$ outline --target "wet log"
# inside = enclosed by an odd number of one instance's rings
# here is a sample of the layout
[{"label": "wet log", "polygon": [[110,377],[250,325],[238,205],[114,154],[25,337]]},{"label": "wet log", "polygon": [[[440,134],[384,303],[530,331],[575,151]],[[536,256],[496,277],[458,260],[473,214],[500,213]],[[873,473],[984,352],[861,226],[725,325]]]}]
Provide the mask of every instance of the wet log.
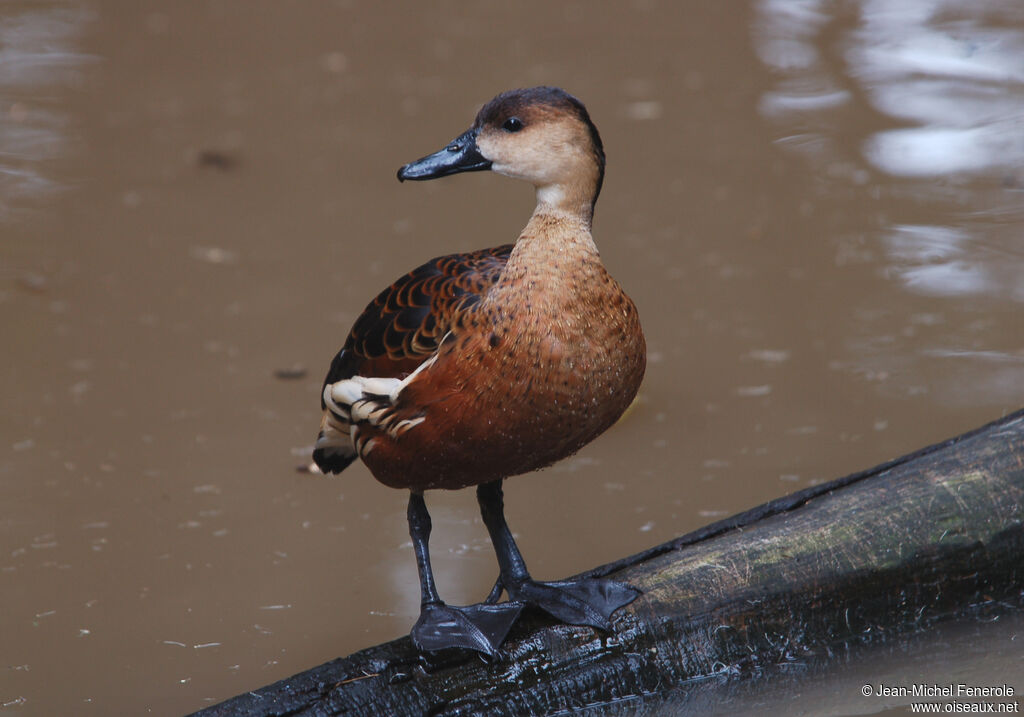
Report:
[{"label": "wet log", "polygon": [[1024,410],[979,429],[862,472],[787,496],[631,557],[594,569],[588,575],[611,576],[641,588],[643,596],[615,614],[615,634],[557,624],[541,615],[529,614],[513,629],[501,659],[490,661],[463,652],[426,656],[418,654],[407,637],[358,652],[195,713],[204,717],[273,715],[540,714],[595,708],[603,714],[646,712],[668,693],[690,690],[715,675],[745,675],[796,660],[827,659],[855,646],[928,630],[952,619],[996,608],[1019,610],[1024,606]]}]

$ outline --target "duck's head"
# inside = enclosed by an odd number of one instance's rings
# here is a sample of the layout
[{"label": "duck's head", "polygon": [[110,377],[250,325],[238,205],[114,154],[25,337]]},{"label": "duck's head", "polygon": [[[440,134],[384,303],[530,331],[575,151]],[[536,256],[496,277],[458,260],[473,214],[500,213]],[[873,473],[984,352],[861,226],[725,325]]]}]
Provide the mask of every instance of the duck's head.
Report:
[{"label": "duck's head", "polygon": [[601,139],[584,106],[579,100],[559,88],[535,87],[504,92],[483,106],[471,127],[439,151],[401,167],[398,172],[399,180],[427,180],[461,172],[491,170],[507,176],[525,180],[535,185],[539,203],[572,212],[592,213],[603,179],[605,159]]}]

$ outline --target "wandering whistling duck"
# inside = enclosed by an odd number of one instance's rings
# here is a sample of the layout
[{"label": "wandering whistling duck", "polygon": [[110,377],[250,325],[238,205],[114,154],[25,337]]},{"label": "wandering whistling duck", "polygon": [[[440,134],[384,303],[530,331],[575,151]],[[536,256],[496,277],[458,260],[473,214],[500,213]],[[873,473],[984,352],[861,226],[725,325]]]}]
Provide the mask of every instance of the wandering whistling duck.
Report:
[{"label": "wandering whistling duck", "polygon": [[[639,590],[611,580],[585,579],[547,583],[532,580],[503,516],[502,480],[541,468],[570,455],[611,426],[633,401],[645,371],[645,342],[635,305],[603,266],[591,234],[594,206],[602,185],[605,161],[601,139],[582,102],[559,88],[539,87],[503,92],[481,108],[472,126],[441,150],[398,169],[398,180],[428,180],[457,173],[486,170],[528,181],[536,187],[537,208],[514,244],[433,259],[398,279],[367,306],[331,365],[322,390],[323,418],[313,457],[323,472],[339,473],[358,456],[382,484],[410,490],[408,517],[422,591],[421,614],[410,635],[419,650],[434,651],[457,646],[494,655],[525,604],[536,606],[563,622],[609,629],[612,612],[636,599]],[[463,607],[445,605],[435,588],[427,547],[432,524],[422,496],[426,489],[457,489],[475,485],[482,515],[496,552],[501,575],[484,603]],[[498,602],[504,590],[510,600]]]}]

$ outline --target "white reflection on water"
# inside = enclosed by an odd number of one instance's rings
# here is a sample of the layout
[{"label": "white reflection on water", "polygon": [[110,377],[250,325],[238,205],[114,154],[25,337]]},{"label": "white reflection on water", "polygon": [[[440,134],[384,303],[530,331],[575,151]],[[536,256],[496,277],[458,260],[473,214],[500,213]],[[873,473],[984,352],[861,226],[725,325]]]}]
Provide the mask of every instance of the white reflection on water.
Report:
[{"label": "white reflection on water", "polygon": [[[921,176],[985,172],[997,167],[1017,167],[1024,158],[1024,40],[1019,9],[992,2],[953,3],[940,0],[901,1],[865,0],[862,5],[862,25],[853,35],[846,59],[876,110],[913,123],[917,126],[879,132],[865,144],[865,157],[878,168],[893,175]],[[993,20],[1010,26],[992,27]]]},{"label": "white reflection on water", "polygon": [[[761,112],[772,119],[837,108],[854,99],[851,82],[874,110],[910,126],[879,130],[865,139],[862,158],[877,169],[896,176],[926,176],[986,172],[998,167],[1019,167],[1024,156],[1024,8],[1003,0],[966,3],[949,0],[863,0],[855,5],[856,17],[843,16],[835,4],[821,0],[762,0],[754,29],[755,46],[762,61],[780,73],[777,88],[762,97]],[[824,39],[837,31],[840,39]]]},{"label": "white reflection on water", "polygon": [[[922,293],[949,296],[985,293],[993,287],[1002,287],[1008,299],[1024,303],[1024,280],[1019,271],[1024,248],[1018,249],[1015,256],[979,242],[964,229],[929,225],[896,225],[883,237],[894,270],[900,275],[907,287]],[[1021,244],[1014,242],[1008,245],[1012,248]]]},{"label": "white reflection on water", "polygon": [[905,265],[901,272],[908,285],[922,287],[926,291],[931,287],[941,287],[941,294],[963,294],[981,291],[988,281],[984,268],[967,260],[966,244],[970,236],[964,231],[942,226],[920,226],[904,225],[894,227],[892,231],[885,239],[895,263]]},{"label": "white reflection on water", "polygon": [[65,150],[67,118],[52,99],[52,89],[78,83],[78,68],[90,58],[73,50],[74,44],[90,14],[82,9],[58,8],[45,9],[39,6],[5,5],[0,8],[0,219],[6,218],[22,199],[34,198],[54,190],[57,184],[46,176],[43,163],[58,156]]}]

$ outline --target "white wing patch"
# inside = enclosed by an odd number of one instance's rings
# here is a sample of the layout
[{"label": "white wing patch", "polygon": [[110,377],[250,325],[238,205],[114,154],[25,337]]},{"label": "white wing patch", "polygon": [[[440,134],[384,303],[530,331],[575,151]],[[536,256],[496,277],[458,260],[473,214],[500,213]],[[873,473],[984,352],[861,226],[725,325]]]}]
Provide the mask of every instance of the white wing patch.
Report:
[{"label": "white wing patch", "polygon": [[343,440],[348,446],[348,450],[357,452],[361,457],[368,455],[378,444],[378,439],[367,435],[360,435],[360,426],[368,425],[386,432],[393,440],[425,420],[423,416],[401,419],[396,414],[396,403],[403,389],[423,371],[433,364],[437,358],[436,354],[421,364],[404,379],[355,376],[324,386],[323,398],[327,411],[325,422],[332,431],[322,431],[324,447],[340,450],[335,445]]}]

